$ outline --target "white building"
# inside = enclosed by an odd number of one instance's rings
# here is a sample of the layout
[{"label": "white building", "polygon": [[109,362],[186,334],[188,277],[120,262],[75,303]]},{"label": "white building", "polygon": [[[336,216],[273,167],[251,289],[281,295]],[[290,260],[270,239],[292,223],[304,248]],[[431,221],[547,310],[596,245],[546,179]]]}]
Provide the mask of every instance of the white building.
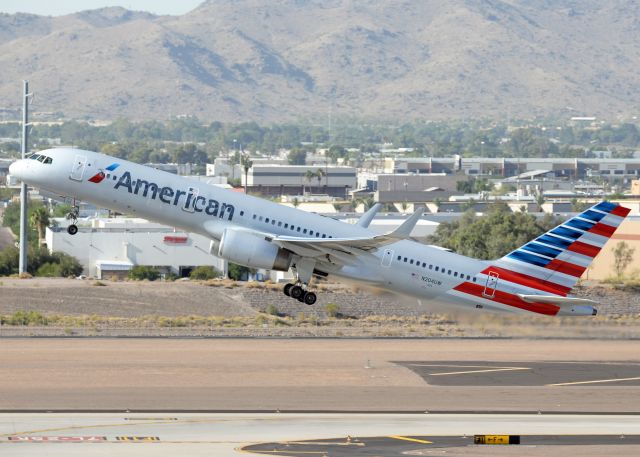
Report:
[{"label": "white building", "polygon": [[86,225],[80,225],[78,233],[72,237],[66,230],[67,220],[57,219],[58,227],[46,228],[46,242],[50,251],[60,251],[77,258],[84,267],[84,274],[97,278],[124,277],[134,265],[143,265],[156,267],[163,273],[173,273],[185,278],[195,266],[209,265],[222,272],[226,272],[227,266],[225,261],[210,254],[210,239],[200,235],[177,231],[170,227],[152,223],[142,219],[114,218],[116,219],[93,219]]}]

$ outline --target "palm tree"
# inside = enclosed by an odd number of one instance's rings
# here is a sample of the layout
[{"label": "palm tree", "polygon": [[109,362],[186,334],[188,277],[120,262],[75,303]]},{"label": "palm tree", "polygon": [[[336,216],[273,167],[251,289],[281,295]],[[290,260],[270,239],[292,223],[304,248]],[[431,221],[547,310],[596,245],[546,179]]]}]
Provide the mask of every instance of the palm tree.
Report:
[{"label": "palm tree", "polygon": [[542,205],[545,203],[545,199],[543,194],[541,190],[536,196],[536,202],[538,206],[538,211],[541,212],[543,211]]},{"label": "palm tree", "polygon": [[320,190],[321,182],[322,178],[326,176],[326,172],[322,169],[320,167],[315,173],[316,177],[318,181],[318,187]]},{"label": "palm tree", "polygon": [[252,167],[253,163],[250,159],[248,154],[244,155],[242,155],[241,160],[240,159],[241,164],[244,169],[245,177],[245,183],[244,188],[245,194],[247,193],[248,177],[248,172],[251,167]]},{"label": "palm tree", "polygon": [[[304,180],[308,181],[310,186],[311,181],[317,176],[316,173],[310,170],[307,170],[304,175]],[[303,187],[303,194],[305,193],[304,188],[304,184]]]},{"label": "palm tree", "polygon": [[37,229],[39,245],[45,244],[45,231],[49,224],[49,214],[46,208],[42,206],[33,209],[30,217],[30,221],[32,225]]}]

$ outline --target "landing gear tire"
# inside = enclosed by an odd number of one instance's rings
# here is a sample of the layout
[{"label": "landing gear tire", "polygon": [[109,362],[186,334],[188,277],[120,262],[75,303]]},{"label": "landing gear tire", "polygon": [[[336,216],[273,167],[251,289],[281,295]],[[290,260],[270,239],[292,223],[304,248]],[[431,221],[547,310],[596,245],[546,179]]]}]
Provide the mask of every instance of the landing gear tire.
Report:
[{"label": "landing gear tire", "polygon": [[68,234],[73,235],[77,234],[78,230],[78,229],[77,225],[73,224],[72,224],[68,226],[67,229]]},{"label": "landing gear tire", "polygon": [[291,296],[290,293],[291,288],[295,285],[288,282],[284,287],[283,291],[285,295],[290,296]]},{"label": "landing gear tire", "polygon": [[301,287],[297,285],[293,285],[289,290],[289,296],[290,296],[295,299],[299,299],[304,296],[304,291]]},{"label": "landing gear tire", "polygon": [[317,299],[317,297],[315,293],[311,292],[308,292],[304,294],[303,299],[304,303],[308,305],[312,305],[316,303]]}]

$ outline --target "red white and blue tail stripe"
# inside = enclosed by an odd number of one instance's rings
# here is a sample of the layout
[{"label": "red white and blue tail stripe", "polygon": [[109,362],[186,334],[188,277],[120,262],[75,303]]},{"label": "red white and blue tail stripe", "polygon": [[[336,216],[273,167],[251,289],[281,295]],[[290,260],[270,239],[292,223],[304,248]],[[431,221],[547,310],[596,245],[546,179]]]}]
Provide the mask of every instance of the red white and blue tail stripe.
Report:
[{"label": "red white and blue tail stripe", "polygon": [[486,263],[486,267],[477,274],[473,282],[467,281],[458,285],[447,293],[460,297],[471,297],[480,305],[512,312],[525,311],[549,315],[595,315],[596,310],[589,305],[588,300],[567,296],[578,280],[631,210],[611,202],[601,202],[499,259]]},{"label": "red white and blue tail stripe", "polygon": [[[567,295],[584,272],[630,211],[629,209],[610,202],[603,201],[574,217],[557,227],[496,261],[495,266],[503,270],[507,275],[513,275],[516,283],[526,283],[536,289],[560,295]],[[524,281],[517,280],[525,275]]]}]

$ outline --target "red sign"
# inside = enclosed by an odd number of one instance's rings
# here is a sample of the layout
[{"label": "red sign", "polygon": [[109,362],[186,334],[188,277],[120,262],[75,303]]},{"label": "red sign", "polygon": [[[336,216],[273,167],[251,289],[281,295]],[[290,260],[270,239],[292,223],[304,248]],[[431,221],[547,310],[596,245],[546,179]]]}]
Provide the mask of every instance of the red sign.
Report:
[{"label": "red sign", "polygon": [[100,442],[107,441],[107,438],[104,436],[11,436],[7,438],[9,441],[20,442]]},{"label": "red sign", "polygon": [[174,236],[166,235],[168,236],[164,236],[164,242],[167,243],[171,243],[176,244],[181,243],[185,243],[189,240],[187,236]]}]

